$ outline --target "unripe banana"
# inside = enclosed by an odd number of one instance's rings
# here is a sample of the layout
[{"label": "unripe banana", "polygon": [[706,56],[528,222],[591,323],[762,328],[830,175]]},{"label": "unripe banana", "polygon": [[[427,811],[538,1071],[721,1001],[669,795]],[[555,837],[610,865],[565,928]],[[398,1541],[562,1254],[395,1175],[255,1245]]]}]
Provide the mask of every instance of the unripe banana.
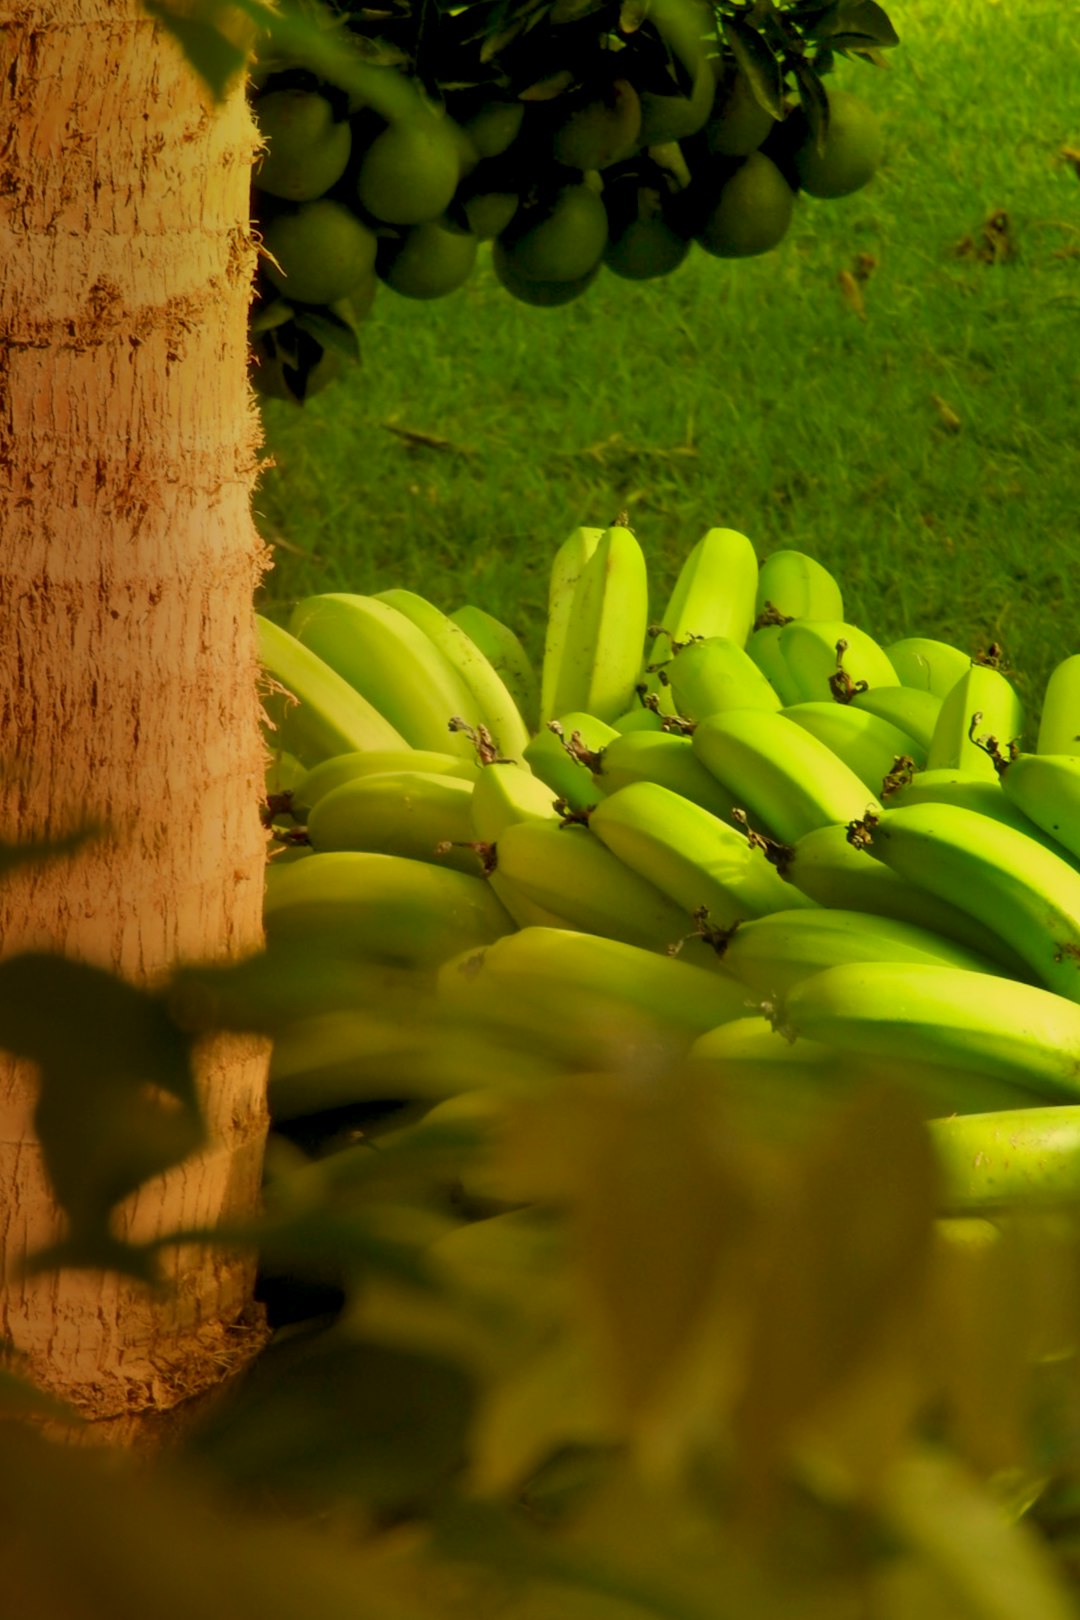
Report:
[{"label": "unripe banana", "polygon": [[731,710],[700,721],[693,734],[694,752],[749,816],[752,827],[790,845],[812,828],[858,819],[875,800],[861,780],[827,746],[784,715],[764,710]]},{"label": "unripe banana", "polygon": [[541,675],[539,723],[541,728],[558,713],[555,704],[556,692],[571,620],[575,593],[586,564],[594,552],[604,530],[600,528],[580,527],[574,530],[558,549],[551,567],[545,642]]},{"label": "unripe banana", "polygon": [[473,838],[471,810],[472,782],[446,775],[409,771],[380,773],[346,781],[318,800],[307,818],[307,836],[315,851],[355,850],[403,856],[446,866],[477,876],[481,872],[480,859],[468,845]]},{"label": "unripe banana", "polygon": [[977,813],[1016,830],[1063,858],[1068,858],[1068,852],[1060,842],[1036,824],[1004,790],[1004,776],[994,780],[960,769],[941,769],[918,771],[910,780],[892,788],[882,800],[889,809],[918,804],[952,804]]},{"label": "unripe banana", "polygon": [[1055,755],[1047,753],[1022,754],[1008,764],[1000,779],[1002,793],[1010,805],[1056,843],[1075,860],[1080,860],[1080,744],[1073,755]]},{"label": "unripe banana", "polygon": [[480,768],[473,762],[445,752],[402,747],[397,749],[361,750],[337,755],[323,761],[307,770],[296,785],[293,796],[294,812],[298,819],[305,819],[315,804],[327,794],[348,781],[385,772],[418,771],[462,777],[473,782]]},{"label": "unripe banana", "polygon": [[853,696],[849,707],[867,712],[891,723],[906,733],[917,743],[923,759],[928,751],[943,700],[931,692],[902,685],[890,685],[870,688]]},{"label": "unripe banana", "polygon": [[595,781],[588,765],[567,749],[566,744],[577,747],[573,740],[577,737],[583,751],[595,754],[619,735],[613,727],[589,713],[571,712],[560,716],[554,723],[550,722],[531,739],[524,751],[524,759],[534,773],[559,797],[565,798],[570,809],[581,810],[595,802],[603,791]]},{"label": "unripe banana", "polygon": [[1073,654],[1057,664],[1051,672],[1044,691],[1037,743],[1037,753],[1053,755],[1071,755],[1080,753],[1080,654]]},{"label": "unripe banana", "polygon": [[290,622],[290,631],[321,657],[394,724],[410,745],[473,757],[473,745],[466,733],[451,730],[451,721],[460,717],[475,729],[481,718],[474,698],[457,671],[422,631],[398,610],[372,597],[347,593],[327,593],[303,599],[294,610]]},{"label": "unripe banana", "polygon": [[669,657],[672,642],[682,642],[697,638],[724,637],[742,648],[754,622],[758,567],[757,557],[750,539],[733,529],[712,528],[698,541],[687,556],[659,621],[665,634],[654,637],[644,661],[650,664]]},{"label": "unripe banana", "polygon": [[770,553],[762,562],[758,578],[755,607],[758,616],[770,611],[787,619],[803,618],[818,621],[844,621],[842,592],[833,575],[816,559],[798,550],[785,548]]},{"label": "unripe banana", "polygon": [[516,633],[496,617],[475,605],[466,603],[448,616],[463,629],[489,661],[505,683],[530,731],[538,725],[539,707],[539,682],[528,653]]},{"label": "unripe banana", "polygon": [[396,608],[414,623],[458,672],[471,694],[481,719],[500,757],[520,759],[530,733],[510,691],[502,678],[477,645],[455,621],[417,593],[398,588],[377,593],[376,599]]},{"label": "unripe banana", "polygon": [[899,679],[904,686],[929,692],[943,699],[969,667],[971,662],[970,655],[948,643],[934,638],[907,637],[890,644],[884,649]]},{"label": "unripe banana", "polygon": [[745,650],[769,682],[782,705],[802,701],[803,695],[800,686],[791,673],[781,650],[780,637],[785,625],[777,623],[767,623],[752,631],[747,640]]},{"label": "unripe banana", "polygon": [[734,826],[731,794],[723,788],[695,755],[690,737],[667,732],[638,731],[620,735],[599,751],[599,762],[592,775],[605,796],[633,782],[650,781],[657,783]]},{"label": "unripe banana", "polygon": [[267,872],[264,917],[268,944],[302,950],[307,942],[338,950],[343,959],[364,963],[382,961],[430,970],[462,950],[489,943],[514,929],[513,921],[484,880],[452,869],[399,856],[347,851],[310,854],[296,863],[283,866],[272,863]]},{"label": "unripe banana", "polygon": [[1059,1207],[1074,1204],[1080,1191],[1080,1106],[1062,1106],[998,1111],[933,1120],[928,1127],[943,1181],[942,1209],[949,1214],[971,1214],[1010,1208]]},{"label": "unripe banana", "polygon": [[780,709],[780,701],[769,682],[743,647],[731,638],[714,636],[682,646],[662,669],[671,690],[677,712],[688,719],[699,720],[731,708],[751,708]]},{"label": "unripe banana", "polygon": [[[628,527],[616,525],[604,530],[581,573],[575,589],[550,698],[555,716],[569,710],[583,710],[609,723],[628,708],[642,669],[644,641],[648,624],[648,596],[646,566],[641,547]],[[545,710],[544,720],[553,717]]]},{"label": "unripe banana", "polygon": [[294,635],[261,616],[256,616],[260,660],[265,672],[292,697],[274,691],[263,701],[268,717],[274,726],[273,741],[307,766],[339,753],[368,748],[406,748],[405,739],[378,709],[312,650],[302,644]]},{"label": "unripe banana", "polygon": [[797,619],[781,628],[777,641],[800,701],[826,700],[832,697],[846,703],[860,686],[875,687],[899,684],[898,678],[885,652],[873,638],[856,626],[840,620]]},{"label": "unripe banana", "polygon": [[1001,672],[991,666],[972,662],[943,700],[926,758],[927,768],[960,768],[989,779],[996,778],[997,768],[991,754],[977,740],[994,737],[1003,751],[1022,733],[1024,722],[1022,707],[1015,690]]},{"label": "unripe banana", "polygon": [[474,785],[471,800],[472,836],[483,843],[496,843],[507,826],[519,820],[543,820],[559,825],[560,818],[555,808],[556,794],[540,777],[513,762],[496,762],[482,768]]},{"label": "unripe banana", "polygon": [[895,771],[898,760],[908,760],[914,765],[921,765],[926,755],[915,739],[888,721],[850,705],[829,700],[806,702],[785,707],[781,713],[824,743],[860,780],[874,796],[881,794],[883,781]]}]

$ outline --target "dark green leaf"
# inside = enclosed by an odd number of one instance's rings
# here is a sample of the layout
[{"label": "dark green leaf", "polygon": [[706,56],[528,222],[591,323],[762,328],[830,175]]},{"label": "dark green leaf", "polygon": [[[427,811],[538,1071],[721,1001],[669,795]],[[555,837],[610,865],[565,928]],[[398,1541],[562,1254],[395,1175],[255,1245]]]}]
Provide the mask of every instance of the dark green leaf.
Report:
[{"label": "dark green leaf", "polygon": [[297,326],[316,340],[324,350],[328,349],[341,354],[350,361],[359,362],[361,354],[358,336],[355,328],[329,310],[298,309],[295,316]]},{"label": "dark green leaf", "polygon": [[875,0],[841,0],[818,24],[804,29],[808,36],[826,42],[834,48],[840,48],[840,36],[859,36],[870,46],[893,47],[901,42],[886,12]]},{"label": "dark green leaf", "polygon": [[224,101],[236,76],[244,67],[250,53],[227,34],[230,16],[235,23],[235,7],[224,0],[203,0],[203,5],[174,4],[169,0],[142,0],[143,8],[161,24],[179,43],[190,65],[203,80],[218,103]]},{"label": "dark green leaf", "polygon": [[760,33],[741,18],[725,16],[720,20],[724,39],[734,55],[739,69],[749,84],[758,103],[776,119],[783,117],[783,71],[778,58]]},{"label": "dark green leaf", "polygon": [[794,58],[790,66],[796,80],[800,103],[819,154],[823,154],[829,126],[829,109],[826,89],[819,73],[805,58]]}]

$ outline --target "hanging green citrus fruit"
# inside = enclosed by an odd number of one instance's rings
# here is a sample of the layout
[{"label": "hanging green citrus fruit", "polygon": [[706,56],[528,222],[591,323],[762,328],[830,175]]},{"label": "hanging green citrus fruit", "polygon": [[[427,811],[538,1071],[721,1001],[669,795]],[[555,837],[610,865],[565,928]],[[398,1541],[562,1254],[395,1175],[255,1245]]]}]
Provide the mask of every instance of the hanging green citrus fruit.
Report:
[{"label": "hanging green citrus fruit", "polygon": [[712,255],[725,258],[752,256],[769,251],[778,245],[789,227],[796,197],[774,163],[756,150],[749,155],[735,172],[723,184],[716,199],[695,235],[701,246]]},{"label": "hanging green citrus fruit", "polygon": [[867,184],[879,166],[884,153],[884,139],[880,122],[871,108],[856,96],[840,89],[830,89],[828,93],[829,123],[823,152],[819,153],[801,109],[791,116],[801,122],[793,128],[793,134],[804,128],[805,132],[794,148],[793,161],[803,189],[812,196],[823,199],[840,198],[858,190]]},{"label": "hanging green citrus fruit", "polygon": [[626,279],[645,280],[669,274],[684,261],[690,250],[690,242],[675,230],[665,214],[660,194],[652,188],[635,186],[627,207],[609,206],[610,235],[603,256],[603,262],[614,273]]},{"label": "hanging green citrus fruit", "polygon": [[264,246],[278,263],[266,262],[263,267],[266,278],[280,291],[287,294],[291,302],[329,304],[345,296],[365,282],[374,267],[377,243],[374,233],[343,204],[332,199],[322,198],[302,204],[292,212],[279,214],[263,227]]},{"label": "hanging green citrus fruit", "polygon": [[492,244],[492,265],[496,276],[502,286],[518,301],[537,307],[556,307],[569,303],[582,295],[598,276],[600,267],[599,261],[584,275],[566,280],[531,279],[522,275],[501,241],[497,240]]},{"label": "hanging green citrus fruit", "polygon": [[508,228],[518,209],[520,200],[517,195],[506,192],[479,192],[467,198],[462,206],[471,231],[480,240],[489,240],[500,235]]},{"label": "hanging green citrus fruit", "polygon": [[450,121],[424,112],[414,117],[387,126],[371,142],[364,155],[357,178],[357,192],[362,206],[378,220],[393,224],[417,224],[437,218],[449,205],[461,177],[462,153]]},{"label": "hanging green citrus fruit", "polygon": [[380,241],[377,260],[379,278],[401,295],[418,299],[432,299],[447,295],[466,282],[475,265],[478,243],[475,237],[464,232],[447,230],[437,222],[426,222],[409,228],[398,241],[387,237]]},{"label": "hanging green citrus fruit", "polygon": [[463,120],[462,127],[481,159],[499,155],[510,146],[520,131],[525,111],[524,102],[513,100],[492,99],[486,102],[473,114]]},{"label": "hanging green citrus fruit", "polygon": [[633,84],[623,78],[615,78],[598,94],[590,88],[575,96],[563,98],[555,103],[559,118],[552,136],[551,154],[557,163],[580,170],[601,170],[629,156],[637,145],[642,118],[640,97]]},{"label": "hanging green citrus fruit", "polygon": [[710,63],[702,56],[696,70],[690,95],[664,94],[643,90],[641,96],[642,119],[638,142],[639,147],[649,147],[685,139],[697,133],[707,124],[714,105],[715,81]]},{"label": "hanging green citrus fruit", "polygon": [[337,182],[347,166],[351,145],[351,131],[347,122],[334,122],[331,105],[322,95],[298,89],[284,89],[264,95],[256,104],[255,113],[261,135],[268,141],[268,148],[257,161],[253,175],[255,185],[264,192],[293,202],[319,198]]},{"label": "hanging green citrus fruit", "polygon": [[711,116],[703,131],[704,144],[711,155],[745,156],[757,149],[772,129],[775,122],[770,113],[758,102],[748,81],[742,73],[732,69],[718,84]]},{"label": "hanging green citrus fruit", "polygon": [[548,208],[521,209],[510,230],[500,237],[499,241],[514,269],[524,278],[534,281],[570,281],[589,273],[600,261],[608,234],[607,216],[601,198],[586,184],[576,184],[561,188]]}]

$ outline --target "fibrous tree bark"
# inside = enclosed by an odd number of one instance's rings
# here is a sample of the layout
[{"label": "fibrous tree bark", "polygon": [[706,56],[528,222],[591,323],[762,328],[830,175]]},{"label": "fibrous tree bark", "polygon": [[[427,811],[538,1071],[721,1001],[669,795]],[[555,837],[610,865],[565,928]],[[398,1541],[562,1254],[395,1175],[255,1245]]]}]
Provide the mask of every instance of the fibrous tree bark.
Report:
[{"label": "fibrous tree bark", "polygon": [[[56,838],[91,819],[108,831],[65,858],[20,868],[0,884],[0,955],[48,948],[154,986],[178,959],[236,959],[259,946],[265,836],[257,814],[262,772],[252,594],[265,560],[250,512],[260,434],[246,374],[246,322],[255,249],[248,228],[250,171],[257,136],[240,86],[214,108],[174,41],[131,0],[0,0],[0,457],[0,839]],[[220,1379],[260,1342],[250,1255],[191,1248],[166,1251],[167,1294],[106,1272],[66,1269],[25,1278],[19,1262],[63,1230],[31,1125],[38,1077],[30,1066],[0,1052],[0,1329],[37,1380],[95,1417],[166,1407]],[[251,1210],[257,1201],[265,1126],[265,1047],[234,1036],[203,1041],[196,1066],[211,1142],[200,1154],[139,1190],[119,1210],[120,1232],[138,1239]]]}]

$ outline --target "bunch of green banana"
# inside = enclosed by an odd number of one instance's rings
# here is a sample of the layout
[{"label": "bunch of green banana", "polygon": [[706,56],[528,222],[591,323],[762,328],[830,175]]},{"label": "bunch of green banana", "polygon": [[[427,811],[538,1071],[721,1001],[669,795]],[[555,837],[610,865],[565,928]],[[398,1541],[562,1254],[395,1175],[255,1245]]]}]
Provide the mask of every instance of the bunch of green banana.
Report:
[{"label": "bunch of green banana", "polygon": [[[839,583],[813,557],[777,550],[759,566],[751,541],[733,529],[711,528],[688,553],[658,624],[650,627],[644,553],[625,523],[574,530],[553,558],[542,666],[536,673],[514,631],[471,604],[448,615],[412,591],[315,595],[296,605],[287,629],[259,620],[261,658],[274,690],[267,706],[272,833],[284,848],[269,864],[265,925],[274,943],[330,939],[346,961],[414,967],[499,1047],[562,1063],[589,1060],[588,1030],[611,1052],[690,1054],[740,1106],[794,1119],[872,1078],[910,1086],[928,1117],[1059,1105],[1080,1098],[1080,658],[1064,658],[1047,682],[1035,749],[1023,750],[1023,708],[995,648],[978,655],[919,636],[883,645],[845,617]],[[349,1090],[343,1062],[367,1063],[367,1088],[412,1050],[428,1095],[445,1095],[465,1073],[383,1026],[377,1010],[333,1033],[321,1095]]]}]

